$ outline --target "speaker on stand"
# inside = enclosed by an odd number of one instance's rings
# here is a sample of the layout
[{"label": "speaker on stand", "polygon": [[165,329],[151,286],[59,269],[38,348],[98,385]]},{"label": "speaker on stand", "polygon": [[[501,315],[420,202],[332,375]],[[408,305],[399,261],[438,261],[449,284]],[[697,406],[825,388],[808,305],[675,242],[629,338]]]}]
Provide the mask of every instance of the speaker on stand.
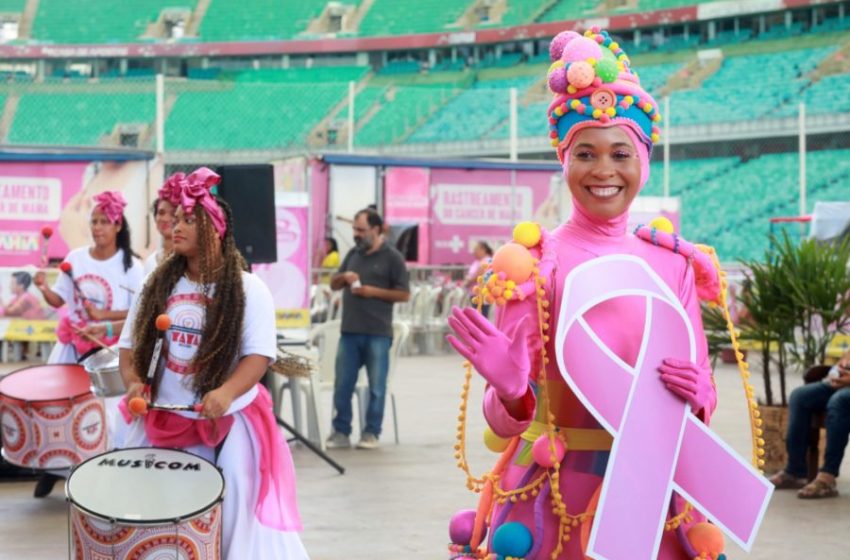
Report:
[{"label": "speaker on stand", "polygon": [[277,259],[277,242],[275,208],[273,165],[229,165],[219,167],[217,171],[222,178],[216,192],[231,206],[233,212],[234,234],[237,247],[249,264],[274,263]]}]

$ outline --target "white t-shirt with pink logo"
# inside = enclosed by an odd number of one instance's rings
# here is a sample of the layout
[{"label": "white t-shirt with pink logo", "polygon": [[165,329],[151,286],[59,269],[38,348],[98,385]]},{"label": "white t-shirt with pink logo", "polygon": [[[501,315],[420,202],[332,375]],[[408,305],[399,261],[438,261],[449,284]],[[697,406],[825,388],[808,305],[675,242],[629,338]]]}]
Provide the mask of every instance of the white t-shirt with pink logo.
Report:
[{"label": "white t-shirt with pink logo", "polygon": [[90,255],[88,247],[82,247],[69,252],[65,260],[72,266],[72,274],[79,289],[78,294],[70,277],[66,274],[60,272],[52,288],[65,302],[74,320],[85,318],[82,298],[86,299],[97,309],[120,311],[129,309],[136,296],[141,290],[143,275],[143,270],[140,260],[134,257],[130,268],[125,272],[123,261],[123,250],[119,249],[113,256],[105,260],[97,260]]},{"label": "white t-shirt with pink logo", "polygon": [[[200,345],[205,317],[205,302],[202,286],[183,277],[178,282],[168,299],[166,312],[171,320],[171,326],[166,333],[162,353],[165,366],[157,397],[157,404],[192,404],[199,401],[192,386],[192,361]],[[242,277],[245,296],[245,309],[240,346],[239,357],[255,354],[265,356],[274,361],[277,349],[276,340],[275,308],[271,294],[266,285],[253,274],[243,272]],[[130,309],[126,326],[123,330],[118,344],[119,348],[133,348],[133,329],[136,313],[136,304]],[[232,403],[228,413],[233,413],[248,405],[256,396],[256,386]],[[147,363],[138,372],[141,377],[147,375]],[[214,284],[209,290],[208,297],[213,300],[215,288]],[[180,413],[185,416],[196,417],[196,413]],[[150,317],[151,322],[157,317]]]}]

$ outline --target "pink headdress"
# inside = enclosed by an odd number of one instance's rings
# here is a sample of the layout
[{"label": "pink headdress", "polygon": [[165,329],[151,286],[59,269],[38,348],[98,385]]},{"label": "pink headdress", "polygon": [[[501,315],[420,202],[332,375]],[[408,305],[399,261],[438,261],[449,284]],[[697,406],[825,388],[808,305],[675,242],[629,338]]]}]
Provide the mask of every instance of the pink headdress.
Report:
[{"label": "pink headdress", "polygon": [[563,32],[556,36],[550,45],[550,56],[553,62],[548,71],[548,84],[555,97],[549,108],[550,137],[560,160],[564,162],[564,155],[577,131],[590,127],[622,126],[633,133],[646,147],[649,156],[653,144],[659,140],[659,129],[657,125],[661,118],[657,103],[641,86],[637,74],[631,70],[629,58],[607,32],[594,27],[582,36],[572,31]]},{"label": "pink headdress", "polygon": [[159,200],[168,202],[176,208],[180,203],[180,195],[182,182],[185,180],[185,174],[181,172],[177,172],[168,177],[161,188],[158,191],[157,195]]},{"label": "pink headdress", "polygon": [[122,194],[117,191],[105,191],[93,197],[95,204],[95,209],[99,210],[105,214],[110,223],[117,224],[121,222],[124,208],[126,207],[127,203]]},{"label": "pink headdress", "polygon": [[211,188],[220,182],[220,176],[206,167],[201,167],[180,181],[180,205],[187,214],[193,212],[196,204],[200,205],[211,219],[212,223],[218,234],[220,239],[223,239],[226,231],[226,218],[224,212],[210,192]]}]

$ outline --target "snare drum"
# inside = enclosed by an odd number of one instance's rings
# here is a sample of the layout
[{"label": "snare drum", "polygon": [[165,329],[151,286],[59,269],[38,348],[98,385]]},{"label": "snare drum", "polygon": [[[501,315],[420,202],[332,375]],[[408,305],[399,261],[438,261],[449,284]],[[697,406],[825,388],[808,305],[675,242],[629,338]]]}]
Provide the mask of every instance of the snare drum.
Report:
[{"label": "snare drum", "polygon": [[75,468],[66,482],[66,491],[70,505],[74,560],[106,559],[147,560],[163,559],[192,560],[218,560],[221,556],[221,504],[224,492],[224,480],[217,467],[204,459],[183,451],[158,448],[131,448],[112,451],[90,459]]},{"label": "snare drum", "polygon": [[8,462],[19,466],[37,469],[64,469],[75,465],[106,450],[105,410],[102,402],[91,392],[89,378],[81,366],[73,364],[56,364],[25,368],[12,373],[0,380],[0,424],[2,428],[3,454]]},{"label": "snare drum", "polygon": [[82,363],[91,380],[92,385],[96,394],[103,397],[123,396],[126,390],[119,368],[118,347],[114,346],[109,349],[103,348],[87,357]]}]

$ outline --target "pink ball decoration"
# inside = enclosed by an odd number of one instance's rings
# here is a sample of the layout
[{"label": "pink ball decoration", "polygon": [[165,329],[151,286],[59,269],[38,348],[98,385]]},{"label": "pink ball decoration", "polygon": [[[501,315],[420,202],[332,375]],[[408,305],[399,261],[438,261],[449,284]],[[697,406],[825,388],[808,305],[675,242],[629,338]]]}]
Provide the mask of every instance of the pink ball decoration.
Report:
[{"label": "pink ball decoration", "polygon": [[451,518],[449,528],[449,533],[450,539],[453,544],[464,545],[468,545],[472,538],[474,527],[476,511],[471,509],[457,511]]},{"label": "pink ball decoration", "polygon": [[565,63],[572,63],[580,61],[585,61],[589,58],[601,59],[602,55],[602,48],[593,40],[583,36],[574,39],[567,44],[564,48],[561,58]]},{"label": "pink ball decoration", "polygon": [[567,77],[570,85],[572,85],[578,89],[583,89],[591,85],[595,77],[595,72],[592,66],[588,62],[580,61],[571,64],[567,72]]},{"label": "pink ball decoration", "polygon": [[554,93],[566,93],[568,84],[567,81],[567,75],[565,69],[562,67],[556,69],[549,73],[548,80],[549,89]]},{"label": "pink ball decoration", "polygon": [[582,36],[575,31],[564,31],[555,36],[551,42],[549,48],[550,60],[555,61],[561,58],[565,46],[574,39]]},{"label": "pink ball decoration", "polygon": [[[537,438],[532,447],[532,456],[537,464],[545,468],[549,468],[553,466],[552,456],[548,436],[544,434]],[[566,448],[563,442],[559,437],[554,437],[554,444],[555,456],[559,464],[563,459],[566,452]]]}]

